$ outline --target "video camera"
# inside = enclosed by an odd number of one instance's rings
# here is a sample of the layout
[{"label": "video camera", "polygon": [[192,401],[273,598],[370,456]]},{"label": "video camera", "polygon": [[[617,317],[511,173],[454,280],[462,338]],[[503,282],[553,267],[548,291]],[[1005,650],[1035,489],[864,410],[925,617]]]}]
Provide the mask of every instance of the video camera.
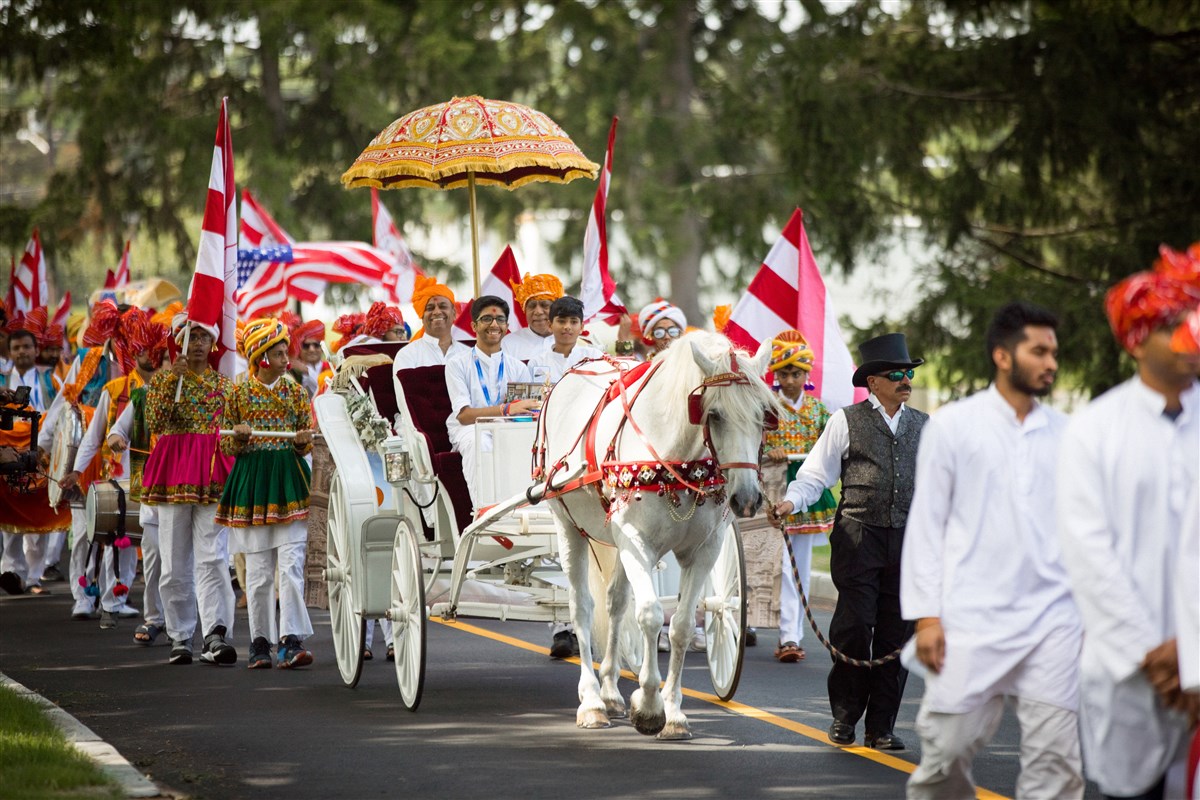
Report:
[{"label": "video camera", "polygon": [[14,421],[19,418],[29,420],[30,428],[30,438],[28,448],[22,451],[12,447],[0,446],[0,478],[6,481],[15,490],[28,491],[38,474],[40,465],[37,446],[38,430],[40,413],[29,407],[30,387],[25,386],[12,390],[0,389],[0,430],[13,430]]}]

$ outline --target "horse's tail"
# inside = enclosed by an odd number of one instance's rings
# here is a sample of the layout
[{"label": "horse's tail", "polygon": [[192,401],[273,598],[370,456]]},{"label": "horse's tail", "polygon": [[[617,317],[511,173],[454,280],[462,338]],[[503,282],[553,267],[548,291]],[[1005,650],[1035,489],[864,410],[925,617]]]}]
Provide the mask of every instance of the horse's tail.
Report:
[{"label": "horse's tail", "polygon": [[592,639],[594,652],[599,659],[603,654],[601,648],[606,645],[611,622],[607,608],[607,591],[614,571],[617,567],[617,547],[590,542],[590,567],[588,571],[588,587],[594,604],[592,631]]}]

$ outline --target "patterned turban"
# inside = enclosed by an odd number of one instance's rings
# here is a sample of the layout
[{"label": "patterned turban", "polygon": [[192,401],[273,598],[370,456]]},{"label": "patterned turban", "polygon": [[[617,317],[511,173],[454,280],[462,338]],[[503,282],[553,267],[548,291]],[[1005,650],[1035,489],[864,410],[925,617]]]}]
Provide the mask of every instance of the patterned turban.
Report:
[{"label": "patterned turban", "polygon": [[219,331],[217,327],[195,321],[188,318],[186,311],[175,314],[172,320],[172,325],[173,337],[176,343],[182,347],[186,331],[193,327],[202,329],[214,339],[214,343],[219,340]]},{"label": "patterned turban", "polygon": [[654,339],[648,338],[650,329],[659,321],[665,318],[671,320],[681,329],[685,329],[687,325],[685,316],[680,308],[661,298],[657,298],[655,301],[645,306],[639,314],[638,321],[643,339],[647,344],[654,344]]},{"label": "patterned turban", "polygon": [[108,299],[98,301],[93,305],[90,314],[90,319],[82,334],[82,345],[86,347],[102,346],[113,336],[121,316],[115,301]]},{"label": "patterned turban", "polygon": [[40,340],[48,321],[48,313],[46,307],[37,307],[28,312],[16,311],[6,327],[7,332],[13,333],[19,330],[23,330],[33,334],[36,340]]},{"label": "patterned turban", "polygon": [[1110,289],[1105,300],[1105,310],[1115,337],[1128,352],[1141,344],[1152,332],[1200,306],[1200,243],[1195,243],[1185,253],[1175,251],[1165,246],[1160,247],[1160,257],[1152,270],[1133,274]]},{"label": "patterned turban", "polygon": [[128,310],[118,318],[110,339],[114,355],[123,372],[128,375],[135,367],[138,352],[145,349],[146,329],[150,324],[150,315],[143,310],[135,307]]},{"label": "patterned turban", "polygon": [[553,302],[564,295],[563,285],[560,279],[551,274],[544,274],[532,275],[526,274],[520,283],[510,283],[513,293],[515,303],[523,309],[528,301],[536,299],[545,299]]},{"label": "patterned turban", "polygon": [[381,301],[376,301],[367,311],[362,329],[362,333],[368,336],[381,339],[388,331],[397,326],[403,326],[404,322],[402,314],[399,308],[388,305]]},{"label": "patterned turban", "polygon": [[418,316],[423,316],[429,301],[436,296],[441,296],[447,298],[453,306],[456,303],[454,293],[445,285],[438,283],[436,279],[430,276],[416,276],[414,284],[414,288],[411,302]]},{"label": "patterned turban", "polygon": [[1174,351],[1184,353],[1200,353],[1200,307],[1190,313],[1182,324],[1175,331],[1171,340],[1171,347]]},{"label": "patterned turban", "polygon": [[56,346],[60,347],[63,345],[64,329],[62,325],[56,323],[52,323],[47,325],[43,331],[38,337],[38,341],[39,347],[43,348]]},{"label": "patterned turban", "polygon": [[77,311],[69,313],[66,324],[66,337],[69,342],[78,343],[80,334],[87,319],[86,312]]},{"label": "patterned turban", "polygon": [[795,367],[807,372],[811,372],[815,359],[815,354],[802,334],[795,329],[782,332],[773,339],[769,370],[775,372],[788,367]]},{"label": "patterned turban", "polygon": [[248,322],[244,329],[239,348],[248,361],[251,374],[255,374],[259,369],[259,361],[265,354],[270,349],[281,342],[290,344],[290,337],[287,327],[279,320],[272,318],[260,318]]},{"label": "patterned turban", "polygon": [[332,326],[334,332],[342,336],[333,345],[334,352],[338,351],[361,332],[365,323],[366,315],[360,312],[339,316]]},{"label": "patterned turban", "polygon": [[313,319],[299,324],[291,329],[291,344],[288,353],[293,357],[298,356],[303,342],[307,340],[315,340],[323,342],[326,336],[326,327],[322,321]]}]

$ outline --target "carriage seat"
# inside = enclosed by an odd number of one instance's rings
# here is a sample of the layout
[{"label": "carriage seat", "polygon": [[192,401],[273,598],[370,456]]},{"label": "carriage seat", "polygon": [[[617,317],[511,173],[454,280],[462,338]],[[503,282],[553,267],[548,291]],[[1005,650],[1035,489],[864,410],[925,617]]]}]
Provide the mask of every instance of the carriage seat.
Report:
[{"label": "carriage seat", "polygon": [[395,417],[399,410],[392,373],[392,363],[387,363],[369,367],[360,378],[360,385],[371,394],[378,414],[390,425],[394,425]]},{"label": "carriage seat", "polygon": [[[450,496],[459,530],[465,530],[472,521],[472,503],[463,471],[461,454],[452,449],[446,425],[451,409],[450,401],[444,375],[445,367],[440,365],[397,370],[396,378],[403,388],[409,417],[417,431],[425,438],[431,457],[434,471]],[[391,396],[395,402],[394,387]],[[385,365],[389,371],[393,368]]]}]

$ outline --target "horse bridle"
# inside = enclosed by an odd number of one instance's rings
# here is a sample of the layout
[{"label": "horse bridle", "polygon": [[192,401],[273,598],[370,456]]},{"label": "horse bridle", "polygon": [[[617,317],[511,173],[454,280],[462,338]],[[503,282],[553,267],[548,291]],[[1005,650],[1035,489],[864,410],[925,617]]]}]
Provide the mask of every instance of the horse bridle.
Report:
[{"label": "horse bridle", "polygon": [[[702,381],[702,383],[690,392],[687,398],[689,422],[695,425],[703,425],[704,443],[720,470],[741,468],[759,471],[759,462],[729,462],[721,463],[715,445],[712,441],[708,417],[703,410],[703,395],[708,388],[738,384],[749,384],[752,378],[739,370],[736,352],[730,351],[730,371],[706,377]],[[775,429],[778,424],[777,416],[764,411],[764,429]]]}]

